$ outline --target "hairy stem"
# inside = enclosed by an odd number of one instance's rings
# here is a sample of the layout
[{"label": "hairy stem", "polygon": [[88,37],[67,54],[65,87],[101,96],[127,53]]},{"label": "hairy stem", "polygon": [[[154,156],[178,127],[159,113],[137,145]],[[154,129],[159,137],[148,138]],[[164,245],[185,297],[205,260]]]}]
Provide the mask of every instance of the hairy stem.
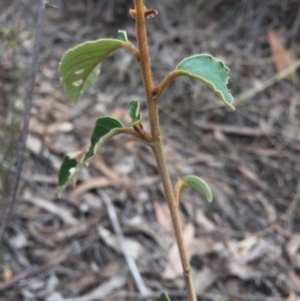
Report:
[{"label": "hairy stem", "polygon": [[151,67],[148,47],[148,43],[146,31],[146,27],[144,13],[144,7],[143,0],[134,0],[135,4],[136,16],[136,25],[137,39],[140,58],[140,63],[142,74],[144,87],[148,106],[150,123],[152,138],[156,140],[160,135],[157,121],[158,119],[158,108],[152,100],[152,96],[153,84]]},{"label": "hairy stem", "polygon": [[140,57],[138,49],[136,49],[136,48],[132,43],[128,42],[126,43],[122,46],[126,49],[133,55],[137,62],[140,62]]},{"label": "hairy stem", "polygon": [[[169,173],[167,168],[163,151],[158,114],[158,107],[157,103],[158,97],[153,95],[153,84],[151,68],[149,55],[145,21],[143,0],[134,0],[135,4],[137,38],[140,57],[140,64],[142,72],[143,80],[147,101],[152,138],[152,147],[158,166],[166,197],[171,215],[172,220],[181,260],[183,270],[186,283],[189,301],[197,301],[192,279],[189,262],[184,243],[183,235],[180,218],[171,181]],[[165,82],[170,82],[173,78],[173,74],[169,79]],[[162,84],[160,91],[164,90],[165,86]]]},{"label": "hairy stem", "polygon": [[176,71],[173,71],[166,76],[156,88],[153,89],[156,89],[155,99],[159,100],[159,99],[168,85],[176,78],[182,75],[180,72],[175,70]]},{"label": "hairy stem", "polygon": [[161,141],[153,145],[153,149],[156,159],[160,173],[165,193],[165,196],[167,200],[175,233],[176,239],[178,246],[181,261],[188,294],[189,301],[197,301],[197,299],[194,288],[189,261],[187,253],[184,242],[183,234],[181,224],[180,217],[178,209],[178,205],[175,199],[173,188],[170,179],[169,173],[167,169],[162,147]]}]

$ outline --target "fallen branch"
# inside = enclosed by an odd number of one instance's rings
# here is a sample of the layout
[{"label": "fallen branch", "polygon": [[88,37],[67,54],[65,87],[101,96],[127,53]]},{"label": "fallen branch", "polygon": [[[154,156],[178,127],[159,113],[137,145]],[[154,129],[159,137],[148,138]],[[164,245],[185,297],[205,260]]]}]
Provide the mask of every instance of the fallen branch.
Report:
[{"label": "fallen branch", "polygon": [[29,125],[33,94],[36,76],[38,65],[39,52],[41,36],[42,28],[42,23],[43,19],[46,0],[40,0],[40,3],[38,13],[38,19],[36,25],[36,32],[35,36],[31,67],[29,79],[26,96],[25,103],[25,110],[23,122],[23,126],[22,131],[20,137],[20,141],[18,149],[18,155],[16,168],[16,172],[13,177],[12,183],[10,188],[10,192],[3,218],[0,229],[0,240],[2,240],[3,234],[5,230],[9,220],[13,207],[16,195],[18,188],[21,175],[24,156],[24,152],[27,138],[29,130]]}]

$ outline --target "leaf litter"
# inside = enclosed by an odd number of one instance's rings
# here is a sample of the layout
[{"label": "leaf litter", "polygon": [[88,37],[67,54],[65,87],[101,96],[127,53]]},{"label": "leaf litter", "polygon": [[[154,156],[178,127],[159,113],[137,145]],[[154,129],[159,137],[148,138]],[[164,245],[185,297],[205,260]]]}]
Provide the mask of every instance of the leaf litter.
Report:
[{"label": "leaf litter", "polygon": [[[300,297],[299,250],[299,239],[300,214],[298,202],[299,163],[298,106],[299,76],[296,69],[285,75],[286,70],[298,62],[300,25],[296,21],[297,1],[291,2],[283,9],[275,0],[264,0],[265,9],[255,0],[251,6],[247,0],[236,2],[228,0],[194,4],[179,0],[175,6],[165,1],[153,1],[159,12],[158,18],[149,19],[149,34],[154,65],[153,71],[156,83],[186,56],[194,55],[193,51],[212,53],[225,60],[231,71],[231,92],[240,100],[236,114],[219,107],[215,95],[199,84],[181,79],[168,89],[169,95],[163,98],[160,110],[169,168],[174,181],[191,173],[206,177],[213,188],[214,202],[208,204],[197,194],[191,191],[181,196],[179,207],[197,292],[202,300],[218,300],[216,294],[225,299],[295,301]],[[82,151],[89,143],[89,137],[96,119],[110,113],[125,120],[126,105],[132,99],[143,99],[138,67],[128,57],[118,53],[102,65],[102,75],[95,87],[85,94],[77,107],[73,107],[66,99],[58,80],[58,62],[66,50],[87,39],[99,39],[99,31],[102,37],[114,37],[119,28],[126,29],[130,38],[134,35],[133,23],[125,17],[131,2],[124,0],[112,7],[105,1],[95,2],[94,14],[88,15],[89,7],[81,0],[73,8],[48,9],[41,58],[40,74],[37,80],[26,158],[18,200],[2,251],[0,290],[2,300],[98,300],[110,300],[126,293],[129,298],[139,293],[126,264],[102,199],[94,190],[105,189],[113,204],[128,248],[148,289],[152,292],[169,291],[175,300],[185,300],[181,268],[170,219],[159,184],[158,173],[152,154],[144,146],[128,137],[120,137],[106,143],[97,154],[92,163],[80,173],[78,186],[69,188],[62,199],[54,199],[57,172],[65,153]],[[34,8],[28,0],[23,0],[21,6],[15,1],[3,1],[0,5],[0,18],[10,35],[0,34],[0,81],[0,142],[1,170],[11,162],[14,155],[7,138],[17,139],[15,128],[19,128],[20,101],[24,93],[26,68],[32,37]],[[0,192],[7,186],[7,177],[1,173]],[[279,31],[269,22],[275,15],[280,25]]]}]

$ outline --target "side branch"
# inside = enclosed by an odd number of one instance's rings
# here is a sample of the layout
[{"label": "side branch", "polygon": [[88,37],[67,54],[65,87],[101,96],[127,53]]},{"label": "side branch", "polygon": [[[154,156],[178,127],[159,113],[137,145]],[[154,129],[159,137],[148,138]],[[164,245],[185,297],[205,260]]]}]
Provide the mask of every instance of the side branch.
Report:
[{"label": "side branch", "polygon": [[131,135],[140,140],[148,144],[153,142],[151,137],[140,127],[136,126],[136,128],[139,130],[134,130],[130,128],[127,127],[122,129],[122,133]]},{"label": "side branch", "polygon": [[153,98],[154,99],[157,101],[158,101],[166,88],[173,80],[180,76],[181,76],[180,71],[179,73],[176,69],[175,71],[173,71],[166,76],[159,85],[152,90]]},{"label": "side branch", "polygon": [[124,44],[123,47],[131,53],[134,57],[139,64],[140,62],[140,56],[139,51],[132,43],[128,42]]}]

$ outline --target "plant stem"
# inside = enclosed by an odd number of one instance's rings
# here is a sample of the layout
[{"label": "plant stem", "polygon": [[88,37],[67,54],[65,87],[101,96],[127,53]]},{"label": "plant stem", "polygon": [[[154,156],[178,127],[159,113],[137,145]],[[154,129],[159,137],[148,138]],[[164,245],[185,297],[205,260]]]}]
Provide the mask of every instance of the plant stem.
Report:
[{"label": "plant stem", "polygon": [[166,87],[176,78],[182,75],[179,71],[175,70],[176,71],[173,71],[166,76],[159,85],[159,86],[156,87],[157,89],[155,96],[155,99],[159,99],[163,93]]},{"label": "plant stem", "polygon": [[184,275],[185,280],[187,288],[188,297],[189,301],[197,301],[197,299],[193,283],[189,261],[187,253],[184,242],[183,233],[182,231],[180,217],[173,190],[166,164],[163,152],[161,140],[153,145],[153,149],[156,159],[160,173],[165,193],[166,198],[168,203],[177,242]]},{"label": "plant stem", "polygon": [[136,25],[137,39],[140,58],[140,64],[142,73],[144,88],[146,96],[147,103],[149,114],[149,118],[151,130],[152,138],[156,141],[160,135],[159,128],[159,124],[157,123],[158,117],[158,108],[152,100],[152,96],[153,84],[151,67],[148,46],[144,13],[144,9],[143,0],[134,0],[135,4],[136,16]]},{"label": "plant stem", "polygon": [[165,193],[165,196],[169,207],[179,251],[186,284],[189,301],[197,301],[192,279],[191,274],[190,266],[184,242],[180,218],[170,177],[167,167],[163,151],[161,135],[160,134],[160,129],[158,111],[158,105],[157,103],[158,97],[153,96],[152,92],[153,90],[153,82],[150,62],[144,12],[143,0],[134,0],[135,4],[136,18],[136,24],[137,38],[140,57],[140,64],[142,72],[144,87],[146,95],[149,114],[149,119],[151,128],[152,140],[152,147],[158,166]]}]

